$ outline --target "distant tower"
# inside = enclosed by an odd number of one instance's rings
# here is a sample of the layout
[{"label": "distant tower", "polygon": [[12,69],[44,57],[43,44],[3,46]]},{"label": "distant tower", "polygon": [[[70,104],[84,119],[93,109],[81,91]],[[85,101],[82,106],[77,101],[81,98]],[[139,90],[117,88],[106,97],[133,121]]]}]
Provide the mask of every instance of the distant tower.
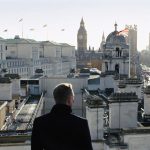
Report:
[{"label": "distant tower", "polygon": [[102,40],[100,46],[100,50],[103,51],[104,50],[103,45],[104,45],[106,41],[105,40],[105,36],[103,31]]},{"label": "distant tower", "polygon": [[136,76],[136,66],[137,52],[137,25],[131,26],[133,25],[126,25],[125,28],[128,29],[128,36],[126,38],[128,46],[129,45],[131,62],[131,76]]},{"label": "distant tower", "polygon": [[82,18],[80,23],[80,27],[78,31],[77,38],[77,49],[82,51],[83,50],[87,50],[87,32],[85,28],[83,18]]},{"label": "distant tower", "polygon": [[131,51],[131,55],[134,55],[137,51],[137,25],[131,26],[133,25],[126,25],[125,28],[126,29],[130,30],[128,32],[128,36],[126,38],[127,42],[130,46]]}]

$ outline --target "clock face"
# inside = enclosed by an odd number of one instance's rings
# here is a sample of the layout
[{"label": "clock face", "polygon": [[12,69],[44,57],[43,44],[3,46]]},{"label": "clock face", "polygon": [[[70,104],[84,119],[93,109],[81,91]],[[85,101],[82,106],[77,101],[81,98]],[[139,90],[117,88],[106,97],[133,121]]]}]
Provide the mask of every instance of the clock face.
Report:
[{"label": "clock face", "polygon": [[81,35],[79,35],[79,39],[83,39],[83,36]]}]

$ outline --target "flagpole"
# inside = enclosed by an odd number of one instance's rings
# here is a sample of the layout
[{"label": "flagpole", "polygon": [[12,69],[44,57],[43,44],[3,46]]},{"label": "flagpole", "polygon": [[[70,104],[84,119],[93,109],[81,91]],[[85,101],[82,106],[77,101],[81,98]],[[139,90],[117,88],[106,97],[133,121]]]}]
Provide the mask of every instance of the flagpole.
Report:
[{"label": "flagpole", "polygon": [[[34,32],[35,29],[33,28],[28,29],[31,31],[29,32]],[[31,33],[31,38],[34,39],[33,33],[32,35]]]},{"label": "flagpole", "polygon": [[23,37],[23,20],[22,22],[22,39]]},{"label": "flagpole", "polygon": [[[7,33],[7,35],[6,36],[8,37],[8,29],[6,29],[2,32]],[[6,38],[7,37],[5,37],[5,38]]]},{"label": "flagpole", "polygon": [[20,19],[19,20],[19,24],[21,22],[22,23],[21,26],[21,35],[23,39],[23,18],[22,18]]},{"label": "flagpole", "polygon": [[46,28],[46,36],[48,42],[48,25]]},{"label": "flagpole", "polygon": [[46,31],[46,41],[48,41],[48,25],[46,24],[42,26],[44,27],[42,28],[46,28],[45,33]]}]

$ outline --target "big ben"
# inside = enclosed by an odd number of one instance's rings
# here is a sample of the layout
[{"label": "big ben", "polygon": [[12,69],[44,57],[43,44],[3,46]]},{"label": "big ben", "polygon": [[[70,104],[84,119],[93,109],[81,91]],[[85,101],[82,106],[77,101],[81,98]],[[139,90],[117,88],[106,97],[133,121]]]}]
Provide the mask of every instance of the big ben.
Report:
[{"label": "big ben", "polygon": [[78,50],[85,51],[83,50],[87,50],[87,32],[85,28],[83,18],[82,18],[80,23],[80,27],[78,31],[77,38],[77,46]]}]

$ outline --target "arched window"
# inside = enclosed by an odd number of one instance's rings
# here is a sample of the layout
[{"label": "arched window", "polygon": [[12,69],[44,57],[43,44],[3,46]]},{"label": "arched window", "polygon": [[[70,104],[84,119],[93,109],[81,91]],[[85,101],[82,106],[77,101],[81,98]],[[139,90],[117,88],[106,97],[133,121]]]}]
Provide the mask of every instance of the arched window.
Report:
[{"label": "arched window", "polygon": [[105,62],[105,70],[108,71],[108,62]]},{"label": "arched window", "polygon": [[115,66],[115,70],[118,74],[119,72],[119,64],[116,64]]},{"label": "arched window", "polygon": [[119,51],[120,51],[118,47],[116,47],[116,57],[119,57]]}]

